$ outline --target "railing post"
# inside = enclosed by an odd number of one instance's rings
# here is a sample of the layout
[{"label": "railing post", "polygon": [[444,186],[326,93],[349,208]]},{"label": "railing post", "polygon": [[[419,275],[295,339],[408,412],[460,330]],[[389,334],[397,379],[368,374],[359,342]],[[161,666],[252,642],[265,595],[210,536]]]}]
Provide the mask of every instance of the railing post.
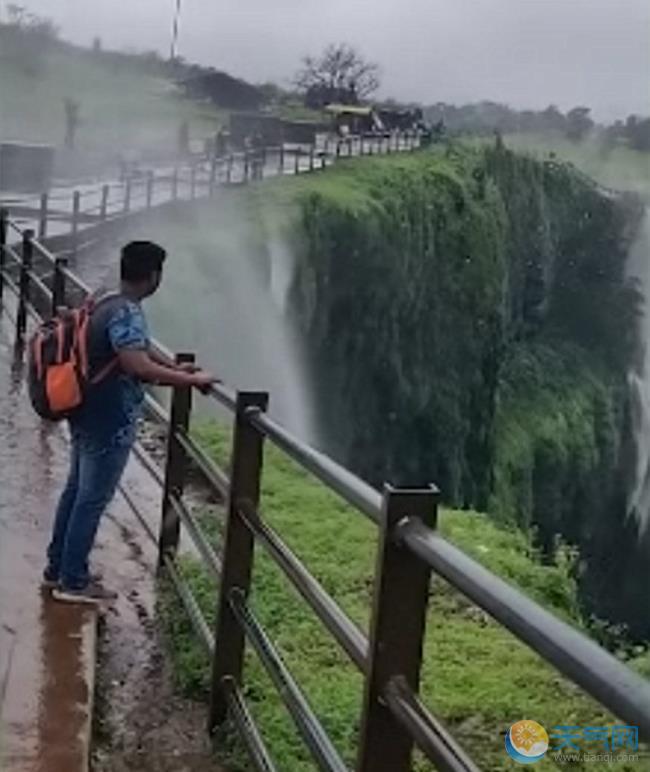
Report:
[{"label": "railing post", "polygon": [[294,172],[297,176],[300,172],[300,158],[301,152],[300,148],[297,147],[295,150],[294,163]]},{"label": "railing post", "polygon": [[[184,490],[187,461],[187,455],[183,447],[176,438],[176,432],[187,432],[189,427],[192,399],[192,388],[188,386],[176,386],[173,390],[168,432],[161,522],[158,545],[159,549],[158,568],[163,569],[165,556],[175,556],[178,548],[180,536],[180,520],[170,500],[172,496],[180,498]],[[194,363],[195,355],[186,353],[176,355],[176,364]]]},{"label": "railing post", "polygon": [[263,456],[263,436],[247,421],[246,412],[251,409],[267,410],[268,404],[268,392],[238,392],[231,464],[231,481],[229,497],[222,572],[219,595],[209,720],[210,733],[225,720],[227,713],[227,702],[223,687],[224,678],[232,678],[237,684],[241,684],[244,649],[244,634],[230,606],[230,593],[235,588],[241,590],[247,597],[250,586],[253,558],[254,538],[238,512],[238,502],[244,498],[256,509],[259,502]]},{"label": "railing post", "polygon": [[72,243],[72,254],[76,256],[78,244],[78,240],[79,220],[81,204],[81,195],[79,191],[74,191],[73,196],[72,229],[71,227]]},{"label": "railing post", "polygon": [[281,176],[284,174],[284,159],[285,155],[284,150],[284,143],[282,142],[280,146],[279,161],[279,172]]},{"label": "railing post", "polygon": [[2,208],[0,211],[0,308],[2,307],[4,290],[4,271],[6,264],[6,260],[5,247],[7,242],[8,212],[6,209]]},{"label": "railing post", "polygon": [[40,198],[39,224],[38,233],[38,239],[43,239],[47,236],[48,202],[48,193],[43,193]]},{"label": "railing post", "polygon": [[423,489],[396,489],[385,485],[383,501],[381,530],[377,554],[373,608],[370,630],[369,649],[369,672],[366,680],[356,772],[376,772],[383,769],[392,772],[410,772],[413,739],[393,716],[383,697],[389,681],[396,676],[402,676],[414,692],[418,692],[431,569],[396,541],[394,535],[397,524],[405,518],[420,518],[430,527],[436,526],[438,492],[433,486]]},{"label": "railing post", "polygon": [[131,204],[132,178],[130,175],[126,177],[125,186],[124,214],[128,214],[130,212]]},{"label": "railing post", "polygon": [[19,302],[17,311],[16,332],[16,346],[20,345],[23,341],[26,329],[27,317],[27,309],[30,299],[30,279],[29,274],[32,268],[33,260],[33,245],[34,231],[30,229],[23,230],[22,249],[19,284]]},{"label": "railing post", "polygon": [[336,146],[336,155],[337,159],[340,157],[341,153],[341,144],[340,139],[337,139]]},{"label": "railing post", "polygon": [[209,197],[213,198],[215,194],[216,186],[217,156],[213,154],[211,158],[210,167],[209,190]]},{"label": "railing post", "polygon": [[229,185],[232,181],[233,168],[234,162],[234,158],[231,153],[228,158],[227,167],[227,173],[226,180]]},{"label": "railing post", "polygon": [[108,204],[110,189],[109,185],[105,184],[102,188],[102,194],[100,206],[100,219],[103,223],[107,218],[108,210]]},{"label": "railing post", "polygon": [[315,157],[314,146],[312,145],[310,146],[309,157],[309,171],[313,173],[315,166]]},{"label": "railing post", "polygon": [[244,154],[244,160],[243,181],[248,182],[250,174],[250,164],[249,151],[245,149]]},{"label": "railing post", "polygon": [[51,315],[54,316],[58,313],[58,309],[66,306],[66,292],[65,275],[64,270],[67,266],[68,262],[66,258],[58,257],[55,260],[52,290],[52,302]]},{"label": "railing post", "polygon": [[151,209],[153,202],[154,176],[154,173],[151,169],[147,174],[146,193],[146,208]]}]

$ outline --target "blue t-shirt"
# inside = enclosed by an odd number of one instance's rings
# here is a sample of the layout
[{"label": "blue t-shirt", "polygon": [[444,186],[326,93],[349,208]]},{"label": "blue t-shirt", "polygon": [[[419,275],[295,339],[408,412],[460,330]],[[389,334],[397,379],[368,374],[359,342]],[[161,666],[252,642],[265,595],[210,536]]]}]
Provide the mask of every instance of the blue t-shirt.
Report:
[{"label": "blue t-shirt", "polygon": [[[90,386],[81,407],[70,420],[72,430],[87,446],[97,449],[132,444],[135,438],[136,427],[144,398],[144,391],[139,379],[122,372],[117,366],[101,383]],[[89,345],[90,377],[97,373],[122,350],[149,350],[150,341],[146,319],[139,303],[120,296],[112,296],[99,304],[92,316]]]}]

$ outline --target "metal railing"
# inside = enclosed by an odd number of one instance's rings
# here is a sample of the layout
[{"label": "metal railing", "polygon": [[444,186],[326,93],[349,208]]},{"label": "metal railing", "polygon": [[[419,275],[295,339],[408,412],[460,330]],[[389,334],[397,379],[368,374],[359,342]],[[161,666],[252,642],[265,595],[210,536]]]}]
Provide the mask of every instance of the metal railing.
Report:
[{"label": "metal railing", "polygon": [[[413,151],[421,146],[421,133],[414,130],[385,134],[376,134],[326,140],[322,147],[284,144],[240,151],[220,156],[203,156],[187,165],[156,172],[151,170],[127,174],[122,182],[63,193],[43,193],[32,208],[19,201],[9,208],[11,213],[33,223],[34,232],[41,241],[51,236],[51,225],[57,222],[69,223],[68,235],[71,245],[66,254],[75,255],[96,242],[81,243],[81,232],[87,227],[111,224],[135,213],[149,210],[156,206],[180,200],[195,200],[214,197],[219,186],[243,184],[270,176],[294,175],[323,169],[342,158]],[[67,235],[59,231],[56,236]]]},{"label": "metal railing", "polygon": [[[650,684],[586,636],[547,611],[444,539],[437,530],[438,490],[433,486],[417,489],[397,489],[387,485],[381,494],[331,459],[299,440],[267,415],[268,393],[231,390],[219,384],[211,388],[210,397],[235,415],[229,473],[219,468],[189,435],[192,395],[190,388],[173,388],[170,413],[149,400],[151,418],[167,427],[166,461],[162,470],[139,445],[135,452],[162,489],[162,511],[159,534],[154,534],[131,499],[127,499],[158,548],[159,566],[171,581],[212,666],[209,729],[214,730],[230,716],[237,727],[255,769],[266,772],[277,769],[247,707],[243,692],[242,669],[245,644],[249,644],[261,660],[319,769],[339,772],[348,769],[300,688],[248,604],[256,542],[266,551],[364,677],[363,708],[355,770],[359,772],[408,772],[414,745],[444,772],[475,772],[478,768],[443,724],[423,705],[418,694],[431,572],[440,576],[613,713],[638,729],[640,739],[650,740]],[[261,503],[261,480],[265,443],[270,441],[376,525],[379,533],[370,627],[367,632],[360,630],[265,520]],[[24,338],[28,308],[37,319],[32,289],[43,294],[52,314],[72,288],[82,296],[89,290],[62,262],[38,243],[30,231],[24,232],[20,256],[7,242],[7,230],[15,226],[4,211],[0,215],[0,303],[5,285],[18,296],[17,343]],[[183,499],[189,465],[227,503],[225,536],[222,553],[217,554]],[[212,631],[175,562],[183,526],[208,571],[218,578],[218,609],[216,627]],[[35,279],[32,260],[36,252],[48,263],[51,284]],[[177,355],[177,361],[193,361],[192,355]],[[172,356],[161,343],[154,344],[161,353]]]}]

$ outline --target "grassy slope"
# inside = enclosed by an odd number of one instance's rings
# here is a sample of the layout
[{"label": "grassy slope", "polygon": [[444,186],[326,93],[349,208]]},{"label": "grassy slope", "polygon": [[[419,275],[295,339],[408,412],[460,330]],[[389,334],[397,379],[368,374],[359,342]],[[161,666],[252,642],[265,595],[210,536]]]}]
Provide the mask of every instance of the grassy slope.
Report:
[{"label": "grassy slope", "polygon": [[[451,726],[482,767],[492,772],[513,769],[503,749],[503,733],[516,719],[533,718],[549,728],[557,724],[599,725],[612,721],[601,709],[542,662],[539,658],[441,581],[434,580],[424,654],[423,693],[428,704]],[[261,510],[269,521],[352,618],[367,630],[377,533],[374,527],[271,447],[266,450]],[[361,679],[270,560],[259,550],[256,555],[253,601],[255,611],[346,759],[352,764],[362,691]],[[563,559],[555,566],[541,566],[523,535],[500,529],[478,513],[442,510],[439,524],[446,536],[492,570],[525,590],[530,596],[567,619],[575,618],[574,591]],[[248,700],[280,768],[285,772],[305,772],[313,768],[269,681],[250,652],[246,661],[246,690]],[[167,597],[165,619],[170,630],[181,686],[190,692],[204,694],[209,672],[188,626]],[[214,584],[194,562],[187,560],[184,568],[210,621],[214,618]],[[197,434],[215,459],[225,466],[229,444],[228,432],[216,425],[198,427]],[[220,529],[215,512],[204,512],[204,520],[217,539]],[[228,762],[245,767],[240,750],[234,744]],[[550,760],[537,766],[541,770],[556,768]],[[421,761],[418,769],[431,769]]]},{"label": "grassy slope", "polygon": [[0,68],[0,139],[18,139],[31,142],[46,142],[61,146],[65,130],[63,100],[69,96],[78,102],[83,123],[78,134],[78,149],[93,153],[122,152],[127,149],[174,150],[180,124],[187,119],[192,136],[202,137],[214,132],[220,117],[218,112],[180,97],[169,82],[146,73],[134,60],[133,65],[114,65],[89,53],[70,48],[58,48],[49,55],[46,69],[41,76],[32,76],[5,60]]}]

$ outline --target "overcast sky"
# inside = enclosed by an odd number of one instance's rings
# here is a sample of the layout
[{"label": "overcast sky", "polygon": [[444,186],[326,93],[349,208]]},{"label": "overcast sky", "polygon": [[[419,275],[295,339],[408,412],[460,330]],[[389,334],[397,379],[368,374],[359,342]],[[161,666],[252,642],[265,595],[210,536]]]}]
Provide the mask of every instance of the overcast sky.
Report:
[{"label": "overcast sky", "polygon": [[[188,59],[215,66],[254,81],[273,80],[285,83],[292,75],[302,54],[319,51],[327,42],[344,41],[357,45],[366,57],[380,63],[383,77],[381,95],[406,100],[463,102],[489,98],[519,107],[541,108],[553,102],[564,108],[587,103],[601,120],[633,112],[650,113],[650,0],[182,0],[179,52]],[[168,54],[174,0],[13,0],[56,20],[66,38],[88,45],[94,35],[100,35],[106,47],[155,49]]]}]

